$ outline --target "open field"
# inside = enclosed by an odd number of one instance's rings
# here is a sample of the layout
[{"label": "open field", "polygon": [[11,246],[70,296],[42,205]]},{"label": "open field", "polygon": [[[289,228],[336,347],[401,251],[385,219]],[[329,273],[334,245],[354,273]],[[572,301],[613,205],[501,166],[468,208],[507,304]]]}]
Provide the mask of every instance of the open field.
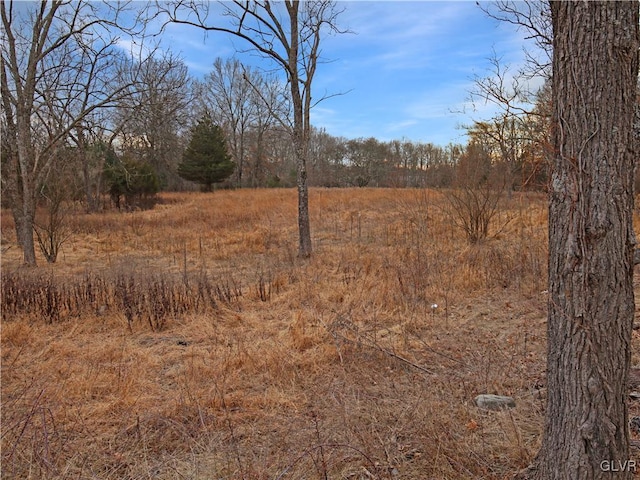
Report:
[{"label": "open field", "polygon": [[[166,194],[152,211],[79,215],[69,219],[75,233],[65,245],[57,263],[32,269],[22,267],[9,212],[2,211],[2,478],[53,479],[505,479],[528,464],[536,452],[543,421],[546,311],[547,210],[544,195],[516,194],[503,204],[495,226],[506,226],[492,239],[470,247],[445,214],[442,193],[432,191],[377,189],[311,189],[310,206],[315,253],[309,261],[298,260],[295,190],[218,191],[212,194]],[[473,405],[473,398],[480,393],[512,395],[518,404],[512,411],[484,412]],[[634,337],[633,364],[640,364],[638,339]]]}]

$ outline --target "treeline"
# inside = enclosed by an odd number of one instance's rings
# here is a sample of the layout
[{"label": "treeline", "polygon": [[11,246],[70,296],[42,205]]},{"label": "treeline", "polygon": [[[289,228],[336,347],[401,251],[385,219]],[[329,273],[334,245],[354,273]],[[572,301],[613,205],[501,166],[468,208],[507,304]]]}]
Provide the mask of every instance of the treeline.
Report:
[{"label": "treeline", "polygon": [[[210,73],[201,80],[191,78],[184,63],[171,55],[158,59],[150,59],[134,68],[140,72],[138,81],[126,87],[127,94],[95,116],[87,116],[80,126],[57,143],[56,154],[40,190],[56,191],[56,197],[82,202],[88,212],[110,207],[126,208],[150,206],[157,191],[197,189],[199,185],[183,180],[178,171],[193,128],[201,116],[208,116],[223,131],[229,155],[235,164],[233,174],[217,188],[293,187],[296,181],[296,156],[286,123],[289,117],[289,107],[281,82],[234,60],[216,60]],[[509,189],[539,189],[545,186],[544,150],[546,126],[536,117],[477,123],[468,128],[469,144],[443,146],[403,139],[383,141],[373,138],[350,139],[332,136],[323,129],[311,129],[308,171],[309,185],[324,187],[452,187],[460,182],[460,176],[471,176],[469,169],[499,170],[508,177]]]}]

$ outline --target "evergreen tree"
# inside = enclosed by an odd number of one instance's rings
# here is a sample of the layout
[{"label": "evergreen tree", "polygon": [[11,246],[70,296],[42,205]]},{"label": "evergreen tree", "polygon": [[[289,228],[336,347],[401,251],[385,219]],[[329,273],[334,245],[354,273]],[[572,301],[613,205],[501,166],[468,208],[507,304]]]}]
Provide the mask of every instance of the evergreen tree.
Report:
[{"label": "evergreen tree", "polygon": [[185,180],[201,184],[204,191],[211,191],[213,184],[221,182],[228,178],[234,171],[235,165],[228,152],[223,132],[221,128],[213,123],[209,116],[205,115],[192,130],[189,145],[183,154],[182,161],[178,166],[177,173]]}]

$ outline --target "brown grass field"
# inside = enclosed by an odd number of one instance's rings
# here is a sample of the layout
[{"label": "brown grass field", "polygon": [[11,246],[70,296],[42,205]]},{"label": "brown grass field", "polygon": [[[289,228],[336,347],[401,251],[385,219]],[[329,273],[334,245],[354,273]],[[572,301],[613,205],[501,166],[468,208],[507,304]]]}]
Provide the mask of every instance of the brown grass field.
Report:
[{"label": "brown grass field", "polygon": [[[501,231],[488,240],[471,247],[447,217],[441,192],[385,189],[312,189],[310,200],[314,255],[308,260],[297,259],[296,193],[293,189],[220,191],[210,194],[164,194],[154,210],[126,213],[78,214],[69,219],[73,231],[56,264],[23,268],[10,213],[2,211],[2,438],[2,479],[331,479],[507,479],[530,462],[538,449],[544,413],[547,223],[545,196],[519,193],[504,201],[494,226]],[[472,401],[480,392],[513,395],[517,408],[499,412],[480,411]],[[632,363],[640,363],[636,333]]]}]

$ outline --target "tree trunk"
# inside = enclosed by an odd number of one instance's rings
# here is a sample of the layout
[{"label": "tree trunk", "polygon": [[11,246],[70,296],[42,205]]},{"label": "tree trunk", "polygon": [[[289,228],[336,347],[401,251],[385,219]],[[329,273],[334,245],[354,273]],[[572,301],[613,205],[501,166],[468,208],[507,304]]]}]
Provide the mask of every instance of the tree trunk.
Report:
[{"label": "tree trunk", "polygon": [[92,184],[91,165],[90,165],[93,154],[89,155],[86,146],[86,142],[82,126],[77,127],[77,153],[82,163],[82,171],[84,186],[84,190],[86,205],[85,211],[88,213],[93,213],[98,211],[99,205],[99,189],[94,192],[94,188]]},{"label": "tree trunk", "polygon": [[35,202],[32,198],[27,197],[28,193],[24,192],[23,195],[23,202],[21,211],[18,212],[18,215],[15,219],[17,230],[17,235],[19,243],[23,251],[23,260],[25,265],[32,266],[36,265],[34,234]]},{"label": "tree trunk", "polygon": [[35,155],[31,145],[30,123],[25,119],[28,115],[21,111],[18,114],[18,121],[17,150],[19,173],[18,171],[21,198],[19,199],[20,205],[16,210],[19,218],[16,218],[16,226],[19,227],[18,238],[21,247],[23,251],[23,260],[25,265],[35,266],[36,262],[34,236],[34,225],[36,206],[35,198],[37,187],[37,179],[31,169],[31,162],[36,162],[30,158]]},{"label": "tree trunk", "polygon": [[[298,16],[299,2],[294,1],[287,4],[291,27],[288,64],[289,68],[289,76],[294,119],[293,126],[293,141],[296,154],[298,205],[299,253],[300,258],[307,258],[311,256],[312,250],[308,201],[308,190],[306,166],[309,147],[309,126],[305,122],[305,115],[309,113],[308,105],[303,104],[303,96],[300,90],[300,79],[298,69],[299,43],[299,35]],[[310,92],[307,90],[305,99],[308,104]]]},{"label": "tree trunk", "polygon": [[34,235],[35,201],[31,201],[27,193],[24,191],[22,177],[19,172],[17,159],[17,151],[12,151],[3,160],[9,163],[8,172],[13,170],[18,171],[15,175],[8,174],[6,180],[8,189],[4,192],[5,198],[9,204],[15,225],[16,241],[19,246],[23,251],[23,260],[26,265],[36,265]]},{"label": "tree trunk", "polygon": [[547,376],[548,400],[542,447],[533,465],[521,478],[544,479],[572,479],[631,478],[633,464],[629,464],[629,437],[627,423],[626,385],[631,356],[630,344],[634,313],[633,274],[633,255],[635,240],[632,222],[633,203],[634,151],[633,123],[638,67],[639,28],[638,3],[634,2],[551,2],[554,37],[553,72],[553,114],[555,155],[551,180],[549,214],[549,279]]},{"label": "tree trunk", "polygon": [[303,258],[307,258],[311,256],[312,250],[309,213],[309,203],[306,164],[306,155],[296,147],[297,155],[297,180],[298,202],[298,216],[299,238],[299,256]]}]

